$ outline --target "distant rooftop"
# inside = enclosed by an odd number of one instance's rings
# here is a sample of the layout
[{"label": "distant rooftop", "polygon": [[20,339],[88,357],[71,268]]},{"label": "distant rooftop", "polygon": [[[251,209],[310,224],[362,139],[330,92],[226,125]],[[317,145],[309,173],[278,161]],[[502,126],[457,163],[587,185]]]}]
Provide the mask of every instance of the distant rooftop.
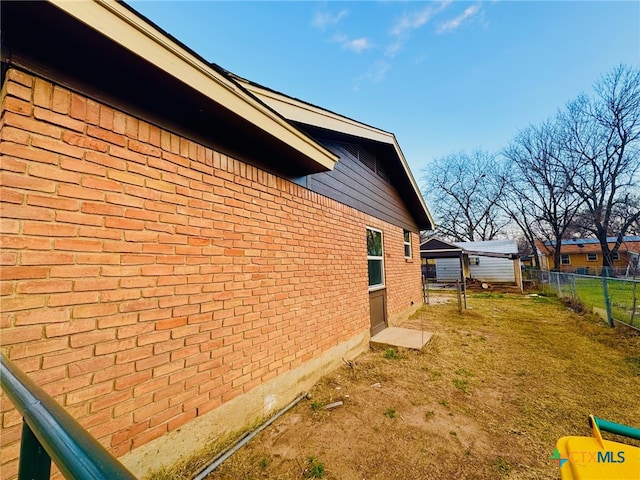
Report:
[{"label": "distant rooftop", "polygon": [[[561,245],[596,244],[600,243],[598,239],[594,238],[575,238],[569,239],[562,240]],[[624,242],[640,242],[640,236],[626,236],[621,240]],[[614,243],[617,241],[617,237],[607,237],[607,243]],[[547,240],[542,243],[545,245],[553,245],[554,242]]]}]

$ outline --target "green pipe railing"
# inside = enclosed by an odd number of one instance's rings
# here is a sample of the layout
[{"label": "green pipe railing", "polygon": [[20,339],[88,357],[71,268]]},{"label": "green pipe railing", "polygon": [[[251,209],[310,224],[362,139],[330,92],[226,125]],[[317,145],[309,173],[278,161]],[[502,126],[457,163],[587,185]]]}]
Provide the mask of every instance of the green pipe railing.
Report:
[{"label": "green pipe railing", "polygon": [[44,480],[50,478],[51,462],[55,463],[65,478],[79,480],[136,480],[135,476],[114,457],[50,396],[38,386],[6,357],[0,353],[0,385],[23,418],[23,423],[18,476],[18,480]]},{"label": "green pipe railing", "polygon": [[[599,418],[594,416],[593,419],[600,430],[634,439],[640,440],[640,429],[626,425],[613,422]],[[591,417],[589,420],[590,424],[592,423]]]}]

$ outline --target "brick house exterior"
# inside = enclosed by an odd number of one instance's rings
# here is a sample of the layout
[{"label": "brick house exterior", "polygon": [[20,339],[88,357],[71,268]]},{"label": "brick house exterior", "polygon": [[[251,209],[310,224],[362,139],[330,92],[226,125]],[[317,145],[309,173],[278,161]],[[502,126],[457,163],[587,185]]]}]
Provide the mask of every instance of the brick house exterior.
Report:
[{"label": "brick house exterior", "polygon": [[[383,231],[386,313],[390,320],[422,303],[418,229],[431,227],[427,207],[416,207],[415,190],[399,196],[411,197],[403,210],[415,218],[411,227],[348,205],[301,184],[300,173],[321,174],[335,156],[268,108],[264,124],[223,114],[237,122],[236,127],[255,137],[258,148],[250,151],[215,131],[205,138],[191,127],[133,105],[71,76],[61,59],[58,70],[43,68],[30,49],[20,50],[20,35],[8,29],[8,55],[3,55],[1,130],[1,341],[2,351],[61,404],[104,445],[138,475],[191,453],[179,447],[181,435],[202,438],[202,446],[214,435],[236,430],[291,400],[344,358],[353,358],[368,347],[370,318],[367,271],[366,228]],[[64,7],[41,3],[14,5],[2,12],[6,23],[23,8],[44,29],[59,26],[51,14],[75,27],[86,8],[107,9],[103,4],[84,2]],[[3,393],[1,401],[1,478],[13,478],[17,471],[21,419]],[[150,24],[123,5],[109,6],[162,37]],[[264,139],[260,133],[282,129],[284,140]],[[257,109],[263,108],[246,90],[238,98]],[[272,163],[272,152],[278,153],[296,168]],[[408,232],[412,255],[404,254]],[[185,95],[195,87],[183,85]],[[211,107],[210,119],[219,114]]]}]

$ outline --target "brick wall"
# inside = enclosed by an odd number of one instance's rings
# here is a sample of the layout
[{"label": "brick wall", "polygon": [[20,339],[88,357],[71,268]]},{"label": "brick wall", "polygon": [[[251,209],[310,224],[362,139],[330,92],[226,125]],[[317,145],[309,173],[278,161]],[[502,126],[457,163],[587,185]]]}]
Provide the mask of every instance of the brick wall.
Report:
[{"label": "brick wall", "polygon": [[422,303],[421,269],[419,247],[419,234],[411,234],[411,241],[412,255],[410,259],[404,258],[404,231],[400,228],[382,224],[384,232],[385,268],[385,280],[387,287],[387,309],[392,325],[395,315]]},{"label": "brick wall", "polygon": [[[1,129],[1,313],[0,321],[2,350],[73,415],[117,457],[294,368],[369,328],[365,229],[368,224],[385,230],[388,310],[408,308],[410,300],[420,301],[418,241],[414,238],[414,263],[404,261],[401,229],[372,218],[318,194],[44,80],[13,69],[8,71],[2,92]],[[4,394],[0,396],[2,479],[16,474],[21,420]],[[416,270],[407,280],[407,265]]]}]

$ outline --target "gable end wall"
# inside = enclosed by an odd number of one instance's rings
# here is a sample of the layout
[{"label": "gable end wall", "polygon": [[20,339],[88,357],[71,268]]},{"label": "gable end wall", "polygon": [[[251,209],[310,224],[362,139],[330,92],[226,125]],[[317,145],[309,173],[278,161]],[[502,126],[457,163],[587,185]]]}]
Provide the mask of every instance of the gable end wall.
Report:
[{"label": "gable end wall", "polygon": [[[1,118],[2,190],[0,277],[2,350],[116,456],[123,456],[166,435],[287,375],[368,334],[369,318],[365,226],[383,229],[389,317],[421,301],[418,237],[413,237],[414,261],[405,261],[401,229],[88,98],[21,71],[9,69],[3,86]],[[21,419],[3,393],[0,397],[2,463],[0,477],[10,479],[16,476]],[[290,386],[290,397],[278,399],[284,405],[300,392],[295,384]],[[224,425],[229,430],[244,425]]]}]

